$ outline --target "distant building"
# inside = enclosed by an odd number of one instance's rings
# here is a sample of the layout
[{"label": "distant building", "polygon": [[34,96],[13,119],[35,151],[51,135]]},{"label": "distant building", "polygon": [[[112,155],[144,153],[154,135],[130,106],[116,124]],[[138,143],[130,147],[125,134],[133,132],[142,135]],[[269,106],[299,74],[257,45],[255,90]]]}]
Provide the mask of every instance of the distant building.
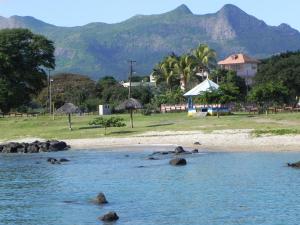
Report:
[{"label": "distant building", "polygon": [[253,77],[257,74],[257,73],[259,61],[244,54],[239,53],[241,54],[234,54],[223,60],[218,62],[218,66],[219,64],[221,68],[228,70],[231,70],[236,71],[238,76],[245,78],[246,82],[251,85]]},{"label": "distant building", "polygon": [[[157,84],[154,82],[146,82],[143,81],[139,82],[131,82],[131,85],[133,87],[143,86],[148,87],[153,87]],[[128,88],[130,84],[129,82],[127,82],[121,81],[120,83],[123,87]]]}]

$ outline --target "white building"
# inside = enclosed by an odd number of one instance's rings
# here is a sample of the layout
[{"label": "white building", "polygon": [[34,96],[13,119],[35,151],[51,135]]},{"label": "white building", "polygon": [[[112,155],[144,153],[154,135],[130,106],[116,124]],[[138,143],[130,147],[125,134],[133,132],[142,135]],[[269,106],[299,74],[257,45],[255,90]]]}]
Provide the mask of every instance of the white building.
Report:
[{"label": "white building", "polygon": [[234,54],[223,60],[218,62],[218,66],[219,64],[223,69],[236,71],[237,75],[244,78],[250,85],[251,83],[253,78],[257,73],[259,61],[244,54],[238,53],[240,54]]}]

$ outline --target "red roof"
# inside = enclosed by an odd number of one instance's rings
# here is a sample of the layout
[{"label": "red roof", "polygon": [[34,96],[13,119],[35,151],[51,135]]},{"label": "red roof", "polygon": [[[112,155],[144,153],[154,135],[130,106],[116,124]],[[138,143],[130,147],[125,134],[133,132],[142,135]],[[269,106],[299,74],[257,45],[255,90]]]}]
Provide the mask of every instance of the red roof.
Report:
[{"label": "red roof", "polygon": [[227,65],[236,64],[253,63],[259,63],[261,62],[244,54],[238,53],[240,54],[235,54],[230,56],[224,60],[218,62],[219,65]]}]

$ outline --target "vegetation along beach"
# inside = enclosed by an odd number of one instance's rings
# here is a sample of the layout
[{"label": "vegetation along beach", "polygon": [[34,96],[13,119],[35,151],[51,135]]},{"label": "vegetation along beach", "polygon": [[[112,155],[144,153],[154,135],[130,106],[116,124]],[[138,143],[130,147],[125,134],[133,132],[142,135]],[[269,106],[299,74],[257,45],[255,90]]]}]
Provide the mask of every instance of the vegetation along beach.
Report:
[{"label": "vegetation along beach", "polygon": [[299,225],[300,175],[300,42],[299,3],[266,0],[262,2],[235,0],[232,5],[225,1],[168,0],[160,1],[116,0],[106,1],[88,0],[83,2],[64,1],[0,0],[0,211],[0,225],[77,225],[100,224],[133,225],[254,225]]}]

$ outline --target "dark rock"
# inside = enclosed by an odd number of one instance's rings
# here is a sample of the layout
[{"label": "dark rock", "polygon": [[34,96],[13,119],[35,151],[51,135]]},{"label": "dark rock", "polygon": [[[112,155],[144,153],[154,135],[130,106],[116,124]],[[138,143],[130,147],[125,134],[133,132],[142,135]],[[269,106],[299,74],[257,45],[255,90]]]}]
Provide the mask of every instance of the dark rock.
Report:
[{"label": "dark rock", "polygon": [[47,141],[45,142],[35,141],[32,143],[18,143],[12,142],[5,144],[0,145],[0,153],[33,153],[44,152],[59,151],[66,150],[70,147],[64,142],[58,141]]},{"label": "dark rock", "polygon": [[39,144],[39,148],[40,152],[48,152],[49,151],[50,143],[48,142],[44,142]]},{"label": "dark rock", "polygon": [[181,154],[185,152],[185,151],[182,146],[177,146],[179,147],[176,147],[174,151],[176,155],[177,154]]},{"label": "dark rock", "polygon": [[58,161],[61,162],[68,162],[71,161],[65,158],[62,158]]},{"label": "dark rock", "polygon": [[194,142],[194,145],[201,145],[201,143],[199,142]]},{"label": "dark rock", "polygon": [[34,143],[30,144],[27,148],[27,152],[30,153],[38,153],[39,151],[39,147],[37,143]]},{"label": "dark rock", "polygon": [[187,164],[187,161],[183,158],[176,158],[171,160],[170,160],[169,164],[173,165],[174,166],[182,166]]},{"label": "dark rock", "polygon": [[49,149],[52,151],[62,151],[67,149],[68,147],[66,143],[62,141],[51,141],[50,144]]},{"label": "dark rock", "polygon": [[117,212],[110,212],[106,214],[99,218],[103,221],[106,222],[110,222],[117,221],[119,218],[117,214],[115,213]]},{"label": "dark rock", "polygon": [[194,149],[193,151],[192,149],[192,153],[199,153],[199,150],[198,149]]},{"label": "dark rock", "polygon": [[48,158],[47,161],[48,162],[52,164],[61,164],[60,161],[54,158]]},{"label": "dark rock", "polygon": [[293,163],[289,163],[287,164],[289,167],[300,168],[300,160],[299,162]]},{"label": "dark rock", "polygon": [[10,142],[3,146],[2,152],[5,153],[17,153],[17,143]]},{"label": "dark rock", "polygon": [[105,196],[102,192],[98,194],[96,198],[96,203],[99,204],[106,204],[109,202],[105,199],[107,198]]},{"label": "dark rock", "polygon": [[152,157],[148,157],[148,160],[159,160],[159,158]]}]

